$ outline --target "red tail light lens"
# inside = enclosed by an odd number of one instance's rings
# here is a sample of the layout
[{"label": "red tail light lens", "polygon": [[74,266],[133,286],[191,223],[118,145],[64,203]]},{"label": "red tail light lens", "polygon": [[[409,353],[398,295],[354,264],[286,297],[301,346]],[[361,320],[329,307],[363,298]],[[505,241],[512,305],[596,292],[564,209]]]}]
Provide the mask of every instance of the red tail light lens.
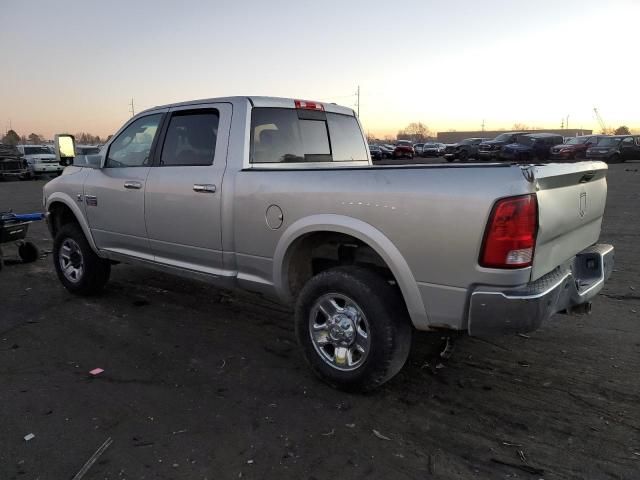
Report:
[{"label": "red tail light lens", "polygon": [[480,260],[480,266],[494,268],[520,268],[532,266],[537,230],[538,211],[537,206],[537,197],[533,194],[501,199],[493,207],[486,229]]},{"label": "red tail light lens", "polygon": [[296,100],[294,101],[295,105],[295,108],[298,109],[315,110],[320,111],[324,111],[324,107],[321,103],[302,100]]}]

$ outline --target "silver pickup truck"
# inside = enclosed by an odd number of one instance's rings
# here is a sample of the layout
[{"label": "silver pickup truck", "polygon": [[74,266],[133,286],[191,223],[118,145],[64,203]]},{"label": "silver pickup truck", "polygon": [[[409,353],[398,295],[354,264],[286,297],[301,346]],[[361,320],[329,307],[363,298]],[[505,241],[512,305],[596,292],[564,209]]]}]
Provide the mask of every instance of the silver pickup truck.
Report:
[{"label": "silver pickup truck", "polygon": [[199,279],[224,288],[238,288],[263,294],[295,307],[295,331],[309,365],[323,379],[338,388],[368,390],[382,384],[400,371],[409,353],[413,329],[491,335],[533,331],[557,311],[586,310],[613,270],[614,248],[598,243],[607,193],[606,164],[599,162],[536,165],[466,164],[373,166],[359,122],[353,110],[332,104],[270,97],[233,97],[193,101],[153,108],[131,118],[97,154],[73,158],[73,137],[62,135],[56,139],[58,155],[67,169],[44,187],[44,203],[54,244],[53,258],[60,281],[70,292],[86,296],[100,291],[108,280],[112,265],[123,263],[140,265]]}]

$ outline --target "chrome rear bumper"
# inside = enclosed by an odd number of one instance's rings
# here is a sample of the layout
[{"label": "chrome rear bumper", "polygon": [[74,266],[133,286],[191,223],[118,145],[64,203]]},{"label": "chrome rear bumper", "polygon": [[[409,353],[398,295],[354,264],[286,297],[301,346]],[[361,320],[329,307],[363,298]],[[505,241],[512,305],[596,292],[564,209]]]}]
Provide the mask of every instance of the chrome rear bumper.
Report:
[{"label": "chrome rear bumper", "polygon": [[571,309],[589,302],[602,288],[606,280],[610,277],[614,263],[614,247],[606,244],[597,244],[582,251],[569,261],[548,274],[529,284],[509,290],[502,290],[492,287],[478,286],[471,295],[469,307],[468,326],[469,334],[475,336],[487,336],[529,332],[535,330],[555,313]]}]

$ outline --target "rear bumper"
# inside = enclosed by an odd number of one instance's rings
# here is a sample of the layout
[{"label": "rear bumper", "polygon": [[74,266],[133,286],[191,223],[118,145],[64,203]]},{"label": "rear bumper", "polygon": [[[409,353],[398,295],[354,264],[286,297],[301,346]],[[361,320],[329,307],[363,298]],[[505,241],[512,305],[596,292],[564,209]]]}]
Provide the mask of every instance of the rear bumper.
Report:
[{"label": "rear bumper", "polygon": [[537,280],[524,286],[508,290],[502,290],[492,287],[478,286],[471,294],[468,317],[468,331],[471,336],[487,336],[529,332],[535,330],[555,313],[571,309],[588,302],[601,290],[606,280],[610,277],[614,263],[614,249],[611,245],[597,244],[581,252],[565,264]]}]

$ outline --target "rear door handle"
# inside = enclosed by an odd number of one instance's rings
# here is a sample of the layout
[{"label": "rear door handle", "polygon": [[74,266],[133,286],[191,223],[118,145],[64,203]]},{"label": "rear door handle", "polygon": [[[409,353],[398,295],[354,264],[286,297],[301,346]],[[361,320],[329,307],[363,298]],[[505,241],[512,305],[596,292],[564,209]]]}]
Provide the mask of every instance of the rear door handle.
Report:
[{"label": "rear door handle", "polygon": [[126,181],[124,184],[124,188],[129,189],[141,189],[142,187],[142,183],[137,181]]},{"label": "rear door handle", "polygon": [[216,191],[216,186],[213,184],[194,184],[192,189],[196,192],[201,193],[215,193]]}]

